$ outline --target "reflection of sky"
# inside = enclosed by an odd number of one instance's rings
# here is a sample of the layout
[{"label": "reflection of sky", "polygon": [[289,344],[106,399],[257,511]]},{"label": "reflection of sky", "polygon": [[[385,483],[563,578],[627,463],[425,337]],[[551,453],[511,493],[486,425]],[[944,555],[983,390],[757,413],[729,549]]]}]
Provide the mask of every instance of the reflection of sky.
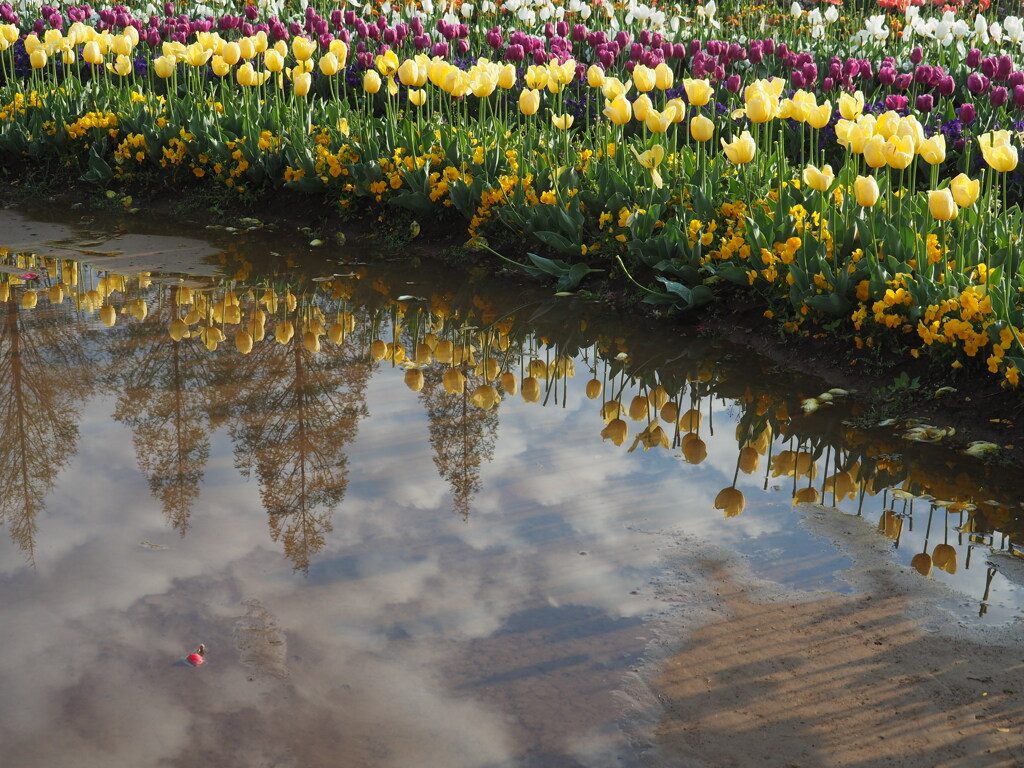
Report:
[{"label": "reflection of sky", "polygon": [[[747,554],[755,571],[796,587],[842,588],[832,573],[850,563],[802,529],[789,500],[789,478],[769,479],[780,490],[761,491],[765,470],[738,478],[748,504],[742,516],[726,520],[712,506],[717,492],[731,483],[735,468],[734,414],[718,402],[705,462],[689,466],[676,450],[627,451],[600,439],[599,402],[585,399],[583,374],[569,382],[568,404],[543,407],[511,397],[501,404],[498,438],[467,521],[451,510],[449,488],[434,466],[423,404],[403,383],[402,370],[383,365],[367,385],[368,416],[348,449],[349,484],[323,548],[306,574],[297,573],[272,539],[256,481],[239,477],[227,430],[216,431],[187,537],[172,532],[137,465],[131,433],[112,419],[116,392],[91,400],[82,413],[78,453],[60,475],[38,524],[34,569],[7,538],[0,539],[0,648],[0,736],[13,766],[65,765],[72,754],[75,766],[215,765],[346,766],[495,766],[569,764],[604,766],[624,747],[612,728],[617,710],[612,696],[621,674],[650,639],[641,619],[664,607],[649,588],[676,536],[691,536]],[[280,657],[288,677],[244,663],[239,648],[250,643]],[[257,600],[282,630],[257,632],[243,621],[245,600]],[[202,640],[211,648],[208,665],[192,670],[180,660]],[[960,582],[971,596],[984,590],[983,557]],[[923,524],[900,541],[901,563],[923,546]],[[167,548],[155,551],[139,545],[144,540]],[[993,594],[1014,594],[1000,581]]]}]

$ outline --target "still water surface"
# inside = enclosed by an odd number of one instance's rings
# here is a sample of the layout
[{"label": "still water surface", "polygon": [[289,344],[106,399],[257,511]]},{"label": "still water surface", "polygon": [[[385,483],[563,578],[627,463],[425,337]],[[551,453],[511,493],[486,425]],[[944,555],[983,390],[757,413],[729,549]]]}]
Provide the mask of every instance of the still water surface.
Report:
[{"label": "still water surface", "polygon": [[[833,392],[833,404],[803,415],[800,402],[828,388],[691,329],[618,318],[585,301],[425,264],[369,265],[353,252],[294,250],[295,237],[265,230],[204,232],[190,239],[135,219],[130,233],[115,219],[56,224],[0,210],[0,471],[2,479],[0,558],[0,737],[12,766],[592,766],[640,764],[643,760],[621,729],[623,675],[644,663],[653,620],[670,609],[654,590],[676,539],[686,536],[743,554],[755,574],[798,589],[846,592],[848,559],[801,527],[795,501],[820,501],[865,518],[892,542],[894,561],[952,586],[954,614],[985,623],[1019,616],[1023,594],[1016,580],[988,561],[993,548],[1009,550],[1021,532],[1021,479],[937,445],[908,441],[905,424],[873,429],[851,396]],[[195,669],[183,660],[202,641],[207,662]]]}]

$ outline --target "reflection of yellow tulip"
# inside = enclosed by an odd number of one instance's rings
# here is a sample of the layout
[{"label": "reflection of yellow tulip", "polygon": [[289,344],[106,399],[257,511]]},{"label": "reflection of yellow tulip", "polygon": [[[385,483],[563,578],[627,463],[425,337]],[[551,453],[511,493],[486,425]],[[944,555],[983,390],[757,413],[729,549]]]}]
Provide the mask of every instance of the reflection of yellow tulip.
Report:
[{"label": "reflection of yellow tulip", "polygon": [[382,340],[378,339],[371,342],[369,350],[371,359],[376,362],[384,359],[387,353],[387,343]]},{"label": "reflection of yellow tulip", "polygon": [[464,392],[466,379],[462,371],[456,368],[449,368],[445,373],[443,379],[443,384],[447,393],[452,394],[460,394]]},{"label": "reflection of yellow tulip", "polygon": [[932,575],[932,557],[926,552],[919,552],[910,559],[910,567],[926,578]]},{"label": "reflection of yellow tulip", "polygon": [[253,338],[246,330],[239,330],[235,335],[235,344],[237,351],[243,354],[247,354],[252,350],[253,344]]},{"label": "reflection of yellow tulip", "polygon": [[518,388],[518,383],[515,374],[509,372],[503,373],[500,380],[503,391],[510,396],[514,396],[517,392]]},{"label": "reflection of yellow tulip", "polygon": [[954,220],[958,217],[959,209],[950,190],[948,188],[940,190],[932,190],[928,191],[928,203],[929,211],[936,220],[943,221],[949,221]]},{"label": "reflection of yellow tulip", "polygon": [[678,420],[679,415],[678,406],[675,402],[667,402],[662,408],[660,414],[661,419],[665,422],[675,424]]},{"label": "reflection of yellow tulip", "polygon": [[820,498],[818,490],[813,487],[807,487],[798,490],[794,495],[793,500],[794,505],[800,503],[817,503]]},{"label": "reflection of yellow tulip", "polygon": [[646,397],[637,394],[632,400],[629,407],[628,412],[630,418],[635,421],[643,420],[647,418],[648,410],[648,401]]},{"label": "reflection of yellow tulip", "polygon": [[35,307],[37,303],[37,291],[25,291],[22,297],[22,309],[31,309]]},{"label": "reflection of yellow tulip", "polygon": [[603,419],[607,422],[620,416],[622,412],[622,407],[620,402],[616,400],[609,400],[603,404],[600,414]]},{"label": "reflection of yellow tulip", "polygon": [[697,409],[689,409],[679,420],[679,428],[685,432],[694,432],[698,430],[701,423],[702,415]]},{"label": "reflection of yellow tulip", "polygon": [[729,161],[735,164],[744,164],[752,161],[756,148],[755,142],[748,131],[743,131],[739,138],[734,138],[731,143],[726,143],[724,138],[720,140],[723,148]]},{"label": "reflection of yellow tulip", "polygon": [[[99,317],[102,323],[107,327],[111,327],[115,325],[116,321],[116,310],[112,305],[107,304],[100,308]],[[33,291],[33,297],[35,294]]]},{"label": "reflection of yellow tulip", "polygon": [[950,574],[955,574],[957,570],[957,553],[955,548],[951,545],[944,543],[935,546],[932,556],[932,560],[935,566],[944,571]]},{"label": "reflection of yellow tulip", "polygon": [[626,422],[619,418],[615,418],[607,424],[601,433],[602,439],[610,439],[616,446],[621,446],[625,439],[628,433],[628,428]]},{"label": "reflection of yellow tulip", "polygon": [[705,443],[693,433],[689,433],[683,437],[681,445],[684,458],[687,462],[696,465],[701,463],[707,458],[707,447]]},{"label": "reflection of yellow tulip", "polygon": [[189,338],[189,331],[188,326],[184,321],[179,318],[175,318],[170,324],[169,331],[170,336],[174,342],[178,342],[185,338]]},{"label": "reflection of yellow tulip", "polygon": [[279,322],[275,330],[275,340],[281,344],[286,344],[290,342],[294,335],[294,326],[289,320]]},{"label": "reflection of yellow tulip", "polygon": [[954,200],[959,207],[966,208],[972,206],[977,201],[980,191],[980,181],[970,179],[965,173],[961,173],[952,179],[949,187]]},{"label": "reflection of yellow tulip", "polygon": [[736,517],[744,511],[745,503],[745,498],[743,493],[732,485],[721,490],[717,495],[714,502],[714,508],[723,510],[726,518]]},{"label": "reflection of yellow tulip", "polygon": [[598,379],[595,378],[588,381],[586,385],[586,396],[590,399],[595,399],[601,395],[602,391],[602,382]]},{"label": "reflection of yellow tulip", "polygon": [[539,380],[531,376],[523,379],[522,384],[522,398],[527,402],[538,402],[539,400],[541,389]]},{"label": "reflection of yellow tulip", "polygon": [[405,372],[404,380],[407,387],[412,391],[417,392],[421,391],[424,385],[424,375],[422,370],[418,369],[410,369]]},{"label": "reflection of yellow tulip", "polygon": [[740,450],[738,462],[739,469],[746,474],[750,474],[754,472],[759,468],[760,456],[757,451],[753,446],[746,446]]},{"label": "reflection of yellow tulip", "polygon": [[895,540],[900,536],[902,530],[903,520],[894,510],[886,510],[880,519],[878,525],[878,531],[888,538]]},{"label": "reflection of yellow tulip", "polygon": [[485,384],[478,387],[474,392],[471,398],[474,405],[484,410],[489,410],[502,400],[500,395],[495,387]]}]

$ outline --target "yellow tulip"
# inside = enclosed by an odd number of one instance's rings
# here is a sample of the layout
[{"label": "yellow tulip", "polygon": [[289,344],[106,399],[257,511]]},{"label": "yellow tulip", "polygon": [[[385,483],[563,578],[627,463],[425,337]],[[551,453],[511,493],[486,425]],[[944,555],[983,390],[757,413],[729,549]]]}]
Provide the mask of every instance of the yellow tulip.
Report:
[{"label": "yellow tulip", "polygon": [[945,161],[946,155],[946,144],[944,134],[938,133],[922,142],[918,151],[922,158],[930,165],[938,165]]},{"label": "yellow tulip", "polygon": [[230,66],[235,66],[242,59],[240,46],[238,42],[233,41],[224,43],[220,54],[226,64]]},{"label": "yellow tulip", "polygon": [[738,516],[744,510],[745,504],[745,498],[743,493],[736,488],[731,486],[720,491],[717,495],[714,504],[714,508],[723,510],[724,516],[728,518]]},{"label": "yellow tulip", "polygon": [[[246,61],[236,72],[236,79],[240,86],[255,86],[257,76],[250,62]],[[155,61],[157,74],[162,77],[169,77],[174,70],[174,65],[171,61],[170,70],[167,74],[161,74],[161,61],[167,61],[165,57],[161,57]],[[166,65],[164,71],[167,72]]]},{"label": "yellow tulip", "polygon": [[649,111],[653,108],[653,104],[650,98],[644,92],[634,101],[632,106],[634,118],[639,122],[644,122]]},{"label": "yellow tulip", "polygon": [[587,81],[589,86],[593,88],[599,88],[603,85],[605,77],[604,71],[598,64],[592,64],[587,71]]},{"label": "yellow tulip", "polygon": [[959,207],[966,208],[972,206],[977,201],[980,191],[980,181],[970,179],[965,173],[961,173],[952,179],[949,187],[954,200]]},{"label": "yellow tulip", "polygon": [[825,193],[835,178],[831,165],[826,164],[823,168],[819,169],[812,164],[808,164],[802,172],[802,178],[805,184],[819,192]]},{"label": "yellow tulip", "polygon": [[907,168],[915,156],[913,139],[908,136],[891,135],[886,141],[882,148],[883,154],[888,165],[893,168],[899,170]]},{"label": "yellow tulip", "polygon": [[317,47],[317,42],[301,36],[297,36],[292,39],[292,52],[296,61],[305,61],[310,60]]},{"label": "yellow tulip", "polygon": [[311,74],[307,72],[293,72],[293,84],[295,96],[307,96],[310,90],[312,80],[311,78]]},{"label": "yellow tulip", "polygon": [[865,101],[863,92],[859,90],[853,94],[845,93],[840,94],[838,105],[841,116],[847,120],[853,121],[859,117],[863,111]]},{"label": "yellow tulip", "polygon": [[755,89],[745,101],[745,110],[746,114],[751,121],[758,124],[767,122],[776,116],[778,109],[778,102],[774,99],[770,93],[762,89]]},{"label": "yellow tulip", "polygon": [[189,65],[193,67],[202,67],[208,62],[212,55],[212,52],[206,49],[200,43],[194,43],[186,48],[184,57],[184,61]]},{"label": "yellow tulip", "polygon": [[363,88],[365,92],[372,94],[378,93],[382,84],[381,76],[374,70],[368,70],[365,74],[363,80]]},{"label": "yellow tulip", "polygon": [[471,397],[471,401],[479,408],[483,410],[489,410],[501,401],[501,397],[497,390],[494,386],[485,384],[476,388]]},{"label": "yellow tulip", "polygon": [[867,207],[872,207],[877,203],[880,194],[878,185],[876,179],[872,176],[862,176],[858,175],[854,182],[854,191],[857,202],[860,206]]},{"label": "yellow tulip", "polygon": [[913,151],[918,154],[925,139],[923,127],[912,114],[900,119],[897,125],[896,136],[905,137],[911,139],[913,146]]},{"label": "yellow tulip", "polygon": [[31,66],[34,69],[41,69],[45,67],[48,59],[46,51],[40,47],[36,47],[31,53],[29,57]]},{"label": "yellow tulip", "polygon": [[708,118],[702,115],[698,115],[690,120],[690,133],[693,139],[700,142],[705,142],[711,139],[714,133],[714,123]]},{"label": "yellow tulip", "polygon": [[654,89],[656,84],[654,71],[642,64],[637,64],[632,74],[633,83],[641,93],[647,93]]},{"label": "yellow tulip", "polygon": [[416,106],[422,106],[426,100],[426,92],[422,89],[410,89],[407,94],[409,102]]},{"label": "yellow tulip", "polygon": [[242,59],[249,60],[253,59],[257,52],[252,39],[248,38],[243,38],[238,41],[239,53]]},{"label": "yellow tulip", "polygon": [[229,73],[231,68],[223,58],[221,55],[214,55],[211,61],[211,66],[213,73],[220,77],[224,77]]},{"label": "yellow tulip", "polygon": [[130,74],[133,70],[132,60],[128,56],[122,55],[118,55],[113,64],[107,64],[107,69],[121,77],[124,77]]},{"label": "yellow tulip", "polygon": [[22,296],[22,309],[31,309],[35,307],[37,303],[38,295],[36,291],[28,290]]},{"label": "yellow tulip", "polygon": [[651,171],[652,181],[655,187],[660,189],[663,185],[663,181],[657,167],[663,161],[665,154],[664,146],[657,144],[650,149],[640,154],[631,148],[641,165]]},{"label": "yellow tulip", "polygon": [[109,304],[107,304],[100,308],[99,317],[104,326],[109,327],[113,327],[116,323],[117,315],[115,307]]},{"label": "yellow tulip", "polygon": [[880,134],[876,134],[864,141],[863,156],[866,164],[872,168],[880,168],[886,166],[886,158],[885,153],[886,141]]},{"label": "yellow tulip", "polygon": [[516,82],[517,76],[515,66],[509,63],[501,67],[498,76],[498,86],[504,90],[508,90],[514,87]]},{"label": "yellow tulip", "polygon": [[327,77],[334,76],[340,69],[339,62],[334,53],[329,52],[323,55],[318,62],[318,66],[320,73]]},{"label": "yellow tulip", "polygon": [[669,115],[672,123],[681,123],[685,117],[685,105],[681,98],[673,98],[666,103],[664,112]]},{"label": "yellow tulip", "polygon": [[928,205],[930,213],[936,220],[943,221],[948,221],[955,220],[958,216],[959,209],[949,188],[940,190],[930,190],[928,193]]},{"label": "yellow tulip", "polygon": [[552,123],[554,127],[560,130],[568,130],[573,124],[575,118],[571,115],[566,113],[561,115],[552,115]]},{"label": "yellow tulip", "polygon": [[831,119],[832,115],[832,107],[829,101],[821,105],[809,108],[807,116],[807,123],[813,128],[819,130],[825,127]]},{"label": "yellow tulip", "polygon": [[133,43],[130,37],[123,35],[114,36],[111,47],[115,54],[128,56],[132,53]]},{"label": "yellow tulip", "polygon": [[877,134],[881,135],[883,139],[887,139],[896,133],[899,126],[900,117],[898,113],[890,110],[877,117],[875,130]]},{"label": "yellow tulip", "polygon": [[665,133],[672,124],[672,118],[674,114],[674,110],[664,112],[660,112],[654,109],[648,111],[645,121],[646,127],[653,133]]},{"label": "yellow tulip", "polygon": [[724,139],[719,139],[729,161],[735,164],[743,164],[751,162],[754,156],[756,148],[755,142],[748,131],[743,131],[739,138],[734,138],[732,142],[728,143]]},{"label": "yellow tulip", "polygon": [[997,172],[1009,172],[1015,169],[1018,163],[1018,149],[1011,145],[1009,132],[1005,130],[1000,130],[981,135],[977,138],[983,157],[988,165]]},{"label": "yellow tulip", "polygon": [[348,45],[344,41],[337,39],[331,41],[329,48],[329,52],[335,55],[339,63],[339,68],[344,68],[346,64],[349,51]]},{"label": "yellow tulip", "polygon": [[684,89],[689,103],[694,106],[703,106],[708,104],[714,93],[714,89],[710,85],[709,80],[705,79],[700,80],[690,79],[684,79],[683,82]]},{"label": "yellow tulip", "polygon": [[674,80],[673,72],[669,66],[664,62],[659,62],[654,70],[655,80],[655,84],[658,89],[663,91],[672,88]]},{"label": "yellow tulip", "polygon": [[469,86],[470,91],[476,98],[485,98],[491,95],[497,87],[497,79],[492,73],[481,71],[477,71],[470,77]]},{"label": "yellow tulip", "polygon": [[614,125],[624,125],[630,122],[632,115],[632,105],[624,94],[619,94],[611,101],[607,101],[603,113]]},{"label": "yellow tulip", "polygon": [[540,91],[536,89],[525,89],[521,91],[519,98],[519,109],[525,115],[530,116],[536,114],[539,108],[540,102]]},{"label": "yellow tulip", "polygon": [[424,385],[424,375],[422,370],[418,369],[410,369],[405,372],[404,380],[407,387],[414,392],[420,392]]},{"label": "yellow tulip", "polygon": [[626,95],[632,87],[632,81],[624,85],[617,77],[607,76],[601,86],[602,94],[606,100],[613,100],[620,95]]},{"label": "yellow tulip", "polygon": [[91,65],[100,65],[103,61],[103,57],[99,45],[96,41],[88,41],[83,48],[82,56],[85,61]]},{"label": "yellow tulip", "polygon": [[403,85],[413,87],[422,87],[426,81],[426,74],[425,67],[421,74],[419,67],[415,61],[411,59],[406,59],[399,67],[397,72],[399,80]]},{"label": "yellow tulip", "polygon": [[282,71],[284,67],[284,57],[275,49],[269,49],[264,54],[264,65],[267,70],[273,73],[278,73]]}]

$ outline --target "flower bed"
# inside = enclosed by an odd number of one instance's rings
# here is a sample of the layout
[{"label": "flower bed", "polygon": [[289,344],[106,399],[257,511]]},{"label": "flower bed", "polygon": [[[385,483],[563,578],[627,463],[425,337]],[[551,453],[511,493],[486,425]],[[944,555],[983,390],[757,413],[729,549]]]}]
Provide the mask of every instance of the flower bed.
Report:
[{"label": "flower bed", "polygon": [[42,166],[104,186],[193,181],[252,196],[282,186],[313,194],[356,214],[396,207],[423,226],[464,227],[470,246],[491,249],[515,237],[533,250],[523,267],[552,278],[562,292],[577,290],[595,271],[637,284],[649,302],[691,312],[710,302],[725,283],[750,292],[792,333],[832,321],[849,330],[855,345],[991,372],[1015,388],[1023,364],[1021,176],[1017,166],[1024,72],[1014,65],[1024,43],[1024,23],[1001,12],[903,10],[765,6],[653,8],[639,4],[511,3],[303,8],[282,4],[92,8],[85,6],[0,7],[0,151],[8,167]]}]

